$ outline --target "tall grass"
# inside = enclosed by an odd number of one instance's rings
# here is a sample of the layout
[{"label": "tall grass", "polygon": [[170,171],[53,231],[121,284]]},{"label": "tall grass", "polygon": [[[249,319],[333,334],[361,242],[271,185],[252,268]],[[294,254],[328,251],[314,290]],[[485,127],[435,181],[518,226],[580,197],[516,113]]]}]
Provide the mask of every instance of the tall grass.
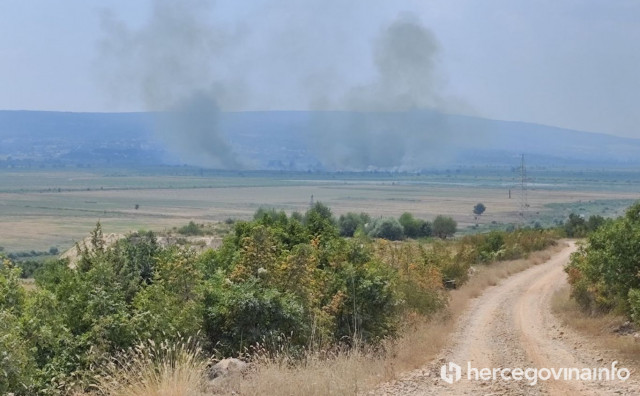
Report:
[{"label": "tall grass", "polygon": [[90,394],[109,396],[188,396],[205,395],[205,371],[207,363],[198,344],[190,339],[174,342],[167,341],[157,344],[150,340],[119,354],[113,358],[95,374],[95,384]]},{"label": "tall grass", "polygon": [[613,313],[590,313],[584,310],[570,295],[570,290],[568,286],[558,290],[553,296],[551,303],[552,311],[562,324],[573,329],[590,341],[604,349],[614,352],[616,357],[623,358],[627,367],[630,363],[636,370],[640,370],[640,344],[634,334],[618,334],[615,330],[624,326],[628,320],[622,315]]}]

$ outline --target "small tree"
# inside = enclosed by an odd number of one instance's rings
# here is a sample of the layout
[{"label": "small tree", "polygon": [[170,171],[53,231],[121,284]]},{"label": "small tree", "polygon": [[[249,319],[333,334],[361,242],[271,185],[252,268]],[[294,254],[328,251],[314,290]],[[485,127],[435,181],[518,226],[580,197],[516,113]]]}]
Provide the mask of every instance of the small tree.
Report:
[{"label": "small tree", "polygon": [[340,235],[346,237],[353,237],[356,231],[359,227],[364,228],[365,224],[369,223],[371,220],[368,214],[364,213],[357,214],[357,213],[350,212],[344,215],[341,215],[338,221],[339,231],[340,229]]},{"label": "small tree", "polygon": [[331,235],[338,232],[338,231],[335,225],[335,220],[329,207],[320,202],[316,202],[305,214],[304,219],[304,224],[309,232],[313,235]]},{"label": "small tree", "polygon": [[439,215],[434,219],[432,229],[432,233],[436,236],[442,239],[453,236],[457,230],[457,224],[453,218],[445,216]]},{"label": "small tree", "polygon": [[374,220],[373,226],[369,233],[370,237],[379,238],[390,240],[400,240],[404,239],[404,233],[403,228],[400,223],[396,219],[392,218],[383,218]]},{"label": "small tree", "polygon": [[404,233],[407,237],[412,238],[416,238],[418,235],[420,226],[411,213],[405,212],[400,217],[398,220],[404,229]]},{"label": "small tree", "polygon": [[476,224],[477,224],[478,217],[482,215],[485,212],[486,208],[484,204],[482,203],[478,203],[474,206],[473,211],[473,212],[475,216]]},{"label": "small tree", "polygon": [[400,217],[398,220],[402,226],[404,231],[405,236],[409,238],[416,238],[427,237],[431,236],[431,224],[421,219],[415,219],[411,213],[405,212]]}]

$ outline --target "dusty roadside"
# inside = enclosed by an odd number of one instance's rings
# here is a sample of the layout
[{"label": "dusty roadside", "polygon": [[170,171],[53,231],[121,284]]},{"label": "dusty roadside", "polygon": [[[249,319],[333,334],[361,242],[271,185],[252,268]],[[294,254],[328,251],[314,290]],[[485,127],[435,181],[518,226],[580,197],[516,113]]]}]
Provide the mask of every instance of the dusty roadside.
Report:
[{"label": "dusty roadside", "polygon": [[[609,352],[602,350],[562,324],[551,312],[551,300],[556,291],[567,284],[563,268],[576,246],[571,244],[545,262],[505,279],[497,285],[489,288],[471,303],[459,320],[454,334],[448,346],[434,361],[422,368],[405,374],[397,380],[380,386],[372,394],[401,395],[475,394],[524,395],[555,394],[590,395],[615,394],[640,394],[640,383],[635,372],[624,382],[619,380],[609,381],[554,380],[540,381],[534,386],[523,380],[517,381],[507,375],[507,379],[499,378],[495,381],[468,380],[466,373],[468,364],[476,368],[601,368],[610,367],[612,362],[620,359]],[[463,367],[461,379],[449,385],[440,378],[440,367],[447,362],[454,362]],[[617,367],[625,367],[622,360]]]}]

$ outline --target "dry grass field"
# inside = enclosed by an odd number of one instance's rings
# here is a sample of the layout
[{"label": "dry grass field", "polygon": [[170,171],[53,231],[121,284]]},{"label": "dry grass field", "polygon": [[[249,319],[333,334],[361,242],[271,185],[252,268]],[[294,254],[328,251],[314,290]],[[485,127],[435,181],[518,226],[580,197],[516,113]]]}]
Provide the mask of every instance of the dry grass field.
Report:
[{"label": "dry grass field", "polygon": [[[481,226],[520,223],[520,191],[515,178],[485,177],[478,181],[477,177],[463,175],[453,179],[392,177],[388,175],[362,177],[327,175],[304,179],[299,175],[277,173],[265,175],[196,175],[160,174],[130,175],[113,171],[16,172],[2,171],[0,175],[0,245],[8,251],[45,250],[52,246],[65,249],[88,234],[99,219],[106,233],[119,233],[142,229],[160,230],[183,225],[192,220],[200,223],[249,218],[260,206],[272,207],[290,212],[307,210],[312,194],[315,200],[328,204],[337,215],[350,211],[367,212],[374,216],[398,216],[406,211],[429,221],[439,214],[453,216],[462,231],[475,223],[471,208],[480,201],[488,208],[479,220]],[[527,222],[539,221],[545,225],[563,218],[572,210],[585,213],[591,212],[611,216],[617,214],[638,196],[636,184],[606,188],[605,183],[580,183],[567,187],[567,180],[560,180],[556,184],[552,182],[528,187]],[[512,188],[512,199],[507,195]]]}]

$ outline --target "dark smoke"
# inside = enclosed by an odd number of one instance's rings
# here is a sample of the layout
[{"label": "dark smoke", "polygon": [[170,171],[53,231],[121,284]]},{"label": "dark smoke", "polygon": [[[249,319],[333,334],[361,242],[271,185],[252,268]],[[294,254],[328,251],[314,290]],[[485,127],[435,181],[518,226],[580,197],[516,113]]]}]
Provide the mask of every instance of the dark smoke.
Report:
[{"label": "dark smoke", "polygon": [[106,11],[103,17],[104,38],[100,45],[100,58],[98,63],[102,80],[116,100],[125,100],[129,97],[141,98],[149,110],[158,112],[157,131],[169,148],[177,153],[182,161],[196,165],[223,168],[236,168],[240,166],[225,138],[218,127],[220,109],[224,104],[237,99],[238,90],[230,89],[223,83],[213,78],[216,68],[215,60],[222,58],[228,49],[227,44],[237,38],[214,28],[207,19],[213,9],[209,0],[153,0],[151,18],[143,27],[132,29]]},{"label": "dark smoke", "polygon": [[341,107],[347,109],[345,113],[320,113],[313,121],[314,146],[324,165],[330,169],[362,170],[366,169],[415,170],[451,161],[459,148],[467,142],[464,132],[450,130],[442,113],[454,110],[455,102],[444,95],[444,80],[438,69],[439,45],[432,32],[423,26],[413,16],[402,16],[381,32],[375,44],[372,58],[376,67],[377,78],[370,84],[353,88],[346,96]]}]

